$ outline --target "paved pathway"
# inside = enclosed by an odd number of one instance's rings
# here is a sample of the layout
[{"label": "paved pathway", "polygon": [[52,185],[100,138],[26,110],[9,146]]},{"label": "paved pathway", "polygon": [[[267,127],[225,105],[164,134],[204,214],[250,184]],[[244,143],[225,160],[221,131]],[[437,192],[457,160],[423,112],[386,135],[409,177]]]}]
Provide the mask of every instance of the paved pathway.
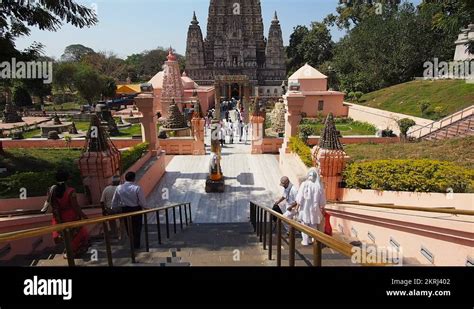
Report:
[{"label": "paved pathway", "polygon": [[[215,193],[205,194],[205,183],[208,173],[209,155],[203,156],[174,156],[166,168],[167,172],[159,184],[151,194],[148,200],[150,205],[169,205],[184,202],[191,202],[193,209],[193,222],[198,223],[225,223],[248,222],[249,218],[249,204],[251,200],[262,204],[271,205],[280,193],[279,180],[282,176],[278,164],[278,157],[274,155],[250,155],[250,143],[227,144],[223,149],[222,169],[225,176],[225,193],[221,194]],[[211,144],[207,140],[207,145]]]}]

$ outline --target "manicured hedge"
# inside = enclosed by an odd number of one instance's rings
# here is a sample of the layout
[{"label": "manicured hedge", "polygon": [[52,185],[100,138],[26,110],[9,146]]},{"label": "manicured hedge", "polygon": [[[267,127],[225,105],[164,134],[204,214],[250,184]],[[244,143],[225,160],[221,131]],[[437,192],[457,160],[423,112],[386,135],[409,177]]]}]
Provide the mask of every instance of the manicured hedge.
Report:
[{"label": "manicured hedge", "polygon": [[291,137],[290,140],[290,150],[295,153],[298,154],[301,159],[306,166],[310,167],[313,165],[311,153],[311,149],[298,137]]},{"label": "manicured hedge", "polygon": [[450,187],[456,193],[461,193],[472,192],[474,189],[474,170],[463,168],[449,162],[421,159],[423,160],[380,160],[374,161],[353,163],[347,166],[344,172],[344,178],[347,188],[395,191],[428,192],[433,192],[446,193]]},{"label": "manicured hedge", "polygon": [[149,144],[147,143],[141,143],[123,152],[121,157],[122,165],[123,172],[124,172],[128,169],[146,154],[148,151]]}]

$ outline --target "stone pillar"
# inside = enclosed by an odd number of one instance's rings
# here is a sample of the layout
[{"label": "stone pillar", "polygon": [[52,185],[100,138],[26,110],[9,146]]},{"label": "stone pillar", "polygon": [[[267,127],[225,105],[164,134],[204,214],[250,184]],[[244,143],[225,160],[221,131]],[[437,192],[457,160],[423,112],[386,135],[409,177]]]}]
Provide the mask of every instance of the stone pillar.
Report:
[{"label": "stone pillar", "polygon": [[193,134],[195,140],[194,143],[193,155],[204,155],[206,154],[205,145],[204,141],[205,137],[204,131],[205,121],[203,118],[194,118],[190,121],[192,122]]},{"label": "stone pillar", "polygon": [[284,96],[285,104],[287,111],[285,118],[285,136],[283,144],[282,149],[284,153],[290,153],[289,142],[290,144],[290,138],[298,135],[298,127],[302,119],[301,112],[305,100],[305,96],[301,92],[297,91],[293,92],[293,91]]},{"label": "stone pillar", "polygon": [[264,131],[265,129],[264,124],[265,120],[262,116],[258,114],[259,115],[253,115],[250,120],[252,125],[252,129],[251,152],[253,154],[263,154],[263,145]]},{"label": "stone pillar", "polygon": [[144,93],[139,95],[135,99],[135,104],[144,117],[141,118],[142,132],[142,142],[149,142],[149,150],[153,152],[154,155],[156,155],[160,149],[159,145],[157,129],[157,107],[151,93]]}]

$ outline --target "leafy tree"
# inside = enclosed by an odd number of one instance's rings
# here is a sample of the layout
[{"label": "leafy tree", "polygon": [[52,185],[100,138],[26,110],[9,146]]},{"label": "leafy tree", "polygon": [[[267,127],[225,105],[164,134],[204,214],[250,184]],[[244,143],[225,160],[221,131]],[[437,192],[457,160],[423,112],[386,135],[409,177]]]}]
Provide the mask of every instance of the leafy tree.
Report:
[{"label": "leafy tree", "polygon": [[57,31],[62,25],[65,22],[80,28],[93,26],[98,22],[97,17],[92,9],[82,5],[77,4],[74,0],[62,1],[41,0],[31,1],[25,1],[3,0],[0,7],[0,45],[1,55],[4,60],[20,53],[15,47],[14,42],[16,38],[30,34],[30,27],[35,27],[41,30],[52,31]]},{"label": "leafy tree", "polygon": [[93,104],[94,100],[99,98],[103,89],[102,79],[100,75],[96,71],[90,67],[85,65],[81,65],[78,69],[74,76],[74,86],[78,91],[82,98],[83,98],[91,105]]},{"label": "leafy tree", "polygon": [[289,45],[286,49],[287,56],[288,62],[288,70],[290,75],[296,71],[300,67],[304,64],[304,58],[303,53],[300,52],[300,46],[302,45],[304,38],[309,34],[309,29],[305,26],[301,26],[299,25],[293,29],[293,33],[291,34],[290,39]]},{"label": "leafy tree", "polygon": [[408,118],[404,118],[397,121],[401,134],[401,137],[405,139],[407,138],[407,133],[410,128],[416,125],[416,122],[412,119]]},{"label": "leafy tree", "polygon": [[86,55],[82,58],[82,63],[83,63],[95,68],[100,74],[108,76],[117,80],[125,80],[128,76],[128,66],[125,60],[118,58],[114,53],[110,52],[99,52],[97,53],[90,53]]},{"label": "leafy tree", "polygon": [[42,105],[44,104],[44,100],[46,96],[51,95],[52,88],[51,84],[46,84],[40,79],[32,79],[30,80],[25,80],[24,83],[31,93],[33,95],[39,98],[40,100],[40,104]]},{"label": "leafy tree", "polygon": [[12,102],[18,107],[32,106],[32,100],[31,96],[26,87],[22,84],[20,84],[14,88],[12,99]]},{"label": "leafy tree", "polygon": [[106,98],[112,98],[114,97],[116,93],[117,87],[115,80],[112,78],[104,76],[102,76],[102,82],[101,80],[102,87],[101,94]]},{"label": "leafy tree", "polygon": [[287,55],[290,60],[290,65],[289,69],[290,73],[295,71],[306,63],[307,63],[316,68],[332,58],[332,51],[334,43],[332,42],[332,38],[329,30],[324,23],[312,22],[310,29],[303,26],[299,26],[295,28],[294,32],[290,38],[290,45],[287,49]]},{"label": "leafy tree", "polygon": [[400,4],[401,0],[379,0],[377,1],[340,1],[340,4],[336,8],[336,14],[331,14],[326,17],[324,21],[327,25],[332,26],[336,25],[339,28],[348,30],[359,25],[364,20],[370,17],[381,13],[385,10],[392,10]]},{"label": "leafy tree", "polygon": [[78,65],[74,63],[63,62],[55,65],[54,70],[54,85],[59,89],[64,91],[66,90],[70,92],[74,92],[74,87],[75,75],[78,69]]},{"label": "leafy tree", "polygon": [[88,47],[84,46],[80,44],[74,44],[66,47],[64,52],[61,58],[62,61],[71,62],[78,62],[82,60],[82,58],[90,54],[95,54],[94,50]]}]

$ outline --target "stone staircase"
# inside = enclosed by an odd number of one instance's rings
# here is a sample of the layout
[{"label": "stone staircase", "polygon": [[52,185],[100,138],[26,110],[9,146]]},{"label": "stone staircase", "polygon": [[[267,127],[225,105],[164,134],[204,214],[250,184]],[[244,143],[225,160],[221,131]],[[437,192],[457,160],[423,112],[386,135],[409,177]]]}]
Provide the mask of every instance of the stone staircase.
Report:
[{"label": "stone staircase", "polygon": [[[150,231],[149,236],[150,251],[146,253],[143,248],[136,251],[136,263],[131,263],[130,252],[127,238],[121,241],[112,239],[113,266],[145,266],[160,267],[221,266],[237,267],[248,266],[276,266],[276,236],[273,240],[273,260],[268,260],[268,249],[263,251],[263,246],[254,232],[252,226],[248,223],[229,223],[227,224],[194,224],[182,231],[178,230],[177,234],[171,234],[169,240],[164,239],[162,244],[158,246],[157,233]],[[86,255],[80,259],[75,260],[76,266],[107,266],[107,257],[103,240],[96,239]],[[52,267],[57,266],[67,266],[67,261],[63,256],[61,250],[57,248],[53,253],[37,255],[33,261],[25,265]],[[323,248],[323,266],[355,266],[348,258],[328,248]],[[295,266],[311,266],[312,260],[312,246],[304,247],[300,244],[301,238],[297,233],[295,262]],[[288,239],[282,239],[282,266],[289,266]],[[16,257],[17,262],[28,257]],[[142,239],[144,247],[144,235]]]},{"label": "stone staircase", "polygon": [[437,140],[443,140],[458,137],[474,136],[474,104],[441,120],[433,122],[430,124],[420,128],[409,131],[408,135],[416,139],[436,141]]},{"label": "stone staircase", "polygon": [[425,140],[432,140],[430,141],[448,139],[456,137],[461,137],[474,136],[474,115],[470,116],[462,119],[448,125],[435,131],[430,133],[422,138]]}]

